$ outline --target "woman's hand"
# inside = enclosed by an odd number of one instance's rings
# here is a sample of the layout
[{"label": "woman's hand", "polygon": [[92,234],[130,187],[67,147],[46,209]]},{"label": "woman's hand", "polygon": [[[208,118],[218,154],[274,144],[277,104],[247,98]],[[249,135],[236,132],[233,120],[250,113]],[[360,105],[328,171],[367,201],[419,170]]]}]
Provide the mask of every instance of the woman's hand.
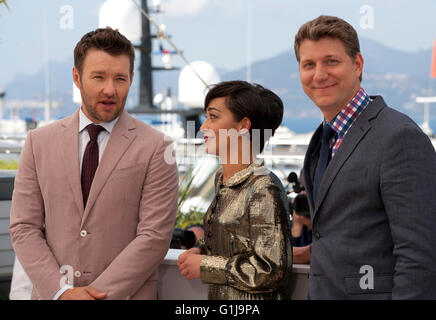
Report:
[{"label": "woman's hand", "polygon": [[182,276],[189,280],[200,278],[200,264],[203,257],[200,253],[200,248],[192,248],[185,252],[179,256],[177,264]]}]

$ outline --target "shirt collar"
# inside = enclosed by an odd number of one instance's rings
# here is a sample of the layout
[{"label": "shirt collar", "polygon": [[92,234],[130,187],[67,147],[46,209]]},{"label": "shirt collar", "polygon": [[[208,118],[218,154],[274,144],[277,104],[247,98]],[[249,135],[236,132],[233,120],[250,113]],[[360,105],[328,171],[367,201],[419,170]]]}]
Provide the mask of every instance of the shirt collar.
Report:
[{"label": "shirt collar", "polygon": [[[223,185],[227,187],[231,187],[240,184],[245,181],[253,174],[260,175],[264,175],[268,173],[266,168],[263,165],[263,160],[261,159],[256,159],[255,161],[245,168],[237,172],[224,183]],[[222,185],[222,169],[220,169],[220,172],[221,176],[219,180]]]},{"label": "shirt collar", "polygon": [[330,126],[339,136],[343,137],[348,131],[351,126],[365,108],[371,101],[370,98],[362,87],[358,92],[348,104],[345,108],[341,110],[331,122],[327,122],[324,118],[324,123]]},{"label": "shirt collar", "polygon": [[[79,113],[79,133],[86,128],[89,124],[93,124],[95,122],[93,122],[83,113],[82,108],[80,108]],[[119,116],[113,120],[109,122],[102,122],[97,125],[99,125],[103,127],[108,133],[111,133],[115,125],[119,118]]]}]

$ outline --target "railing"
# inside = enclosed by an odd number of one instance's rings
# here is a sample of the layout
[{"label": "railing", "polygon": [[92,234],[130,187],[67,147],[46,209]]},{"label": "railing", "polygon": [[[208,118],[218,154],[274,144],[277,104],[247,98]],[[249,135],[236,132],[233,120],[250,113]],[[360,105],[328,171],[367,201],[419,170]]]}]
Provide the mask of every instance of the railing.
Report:
[{"label": "railing", "polygon": [[[177,259],[179,255],[184,250],[170,249],[159,269],[159,281],[158,298],[162,300],[200,300],[207,299],[207,285],[202,283],[199,279],[189,281],[184,278],[177,267]],[[8,230],[9,226],[9,218],[11,203],[11,198],[13,183],[13,175],[7,173],[3,173],[3,177],[0,177],[0,278],[0,295],[4,295],[8,293],[13,270],[15,255],[11,244]],[[291,289],[293,292],[292,299],[307,299],[309,265],[294,264],[291,279]]]},{"label": "railing", "polygon": [[[159,268],[159,276],[158,299],[161,300],[203,300],[207,299],[207,285],[202,283],[200,279],[187,280],[181,275],[177,265],[177,258],[185,250],[170,249],[167,254],[164,261]],[[309,265],[294,264],[291,279],[292,300],[303,300],[307,299],[308,287],[308,281]]]}]

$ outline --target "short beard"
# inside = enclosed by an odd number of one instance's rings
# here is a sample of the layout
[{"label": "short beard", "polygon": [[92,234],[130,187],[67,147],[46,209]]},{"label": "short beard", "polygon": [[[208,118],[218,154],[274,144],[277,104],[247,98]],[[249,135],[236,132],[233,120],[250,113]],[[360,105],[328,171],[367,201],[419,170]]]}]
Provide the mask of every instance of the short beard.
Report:
[{"label": "short beard", "polygon": [[88,101],[85,90],[81,93],[82,103],[85,108],[87,112],[92,118],[97,120],[101,122],[108,122],[112,121],[117,118],[124,109],[127,98],[127,95],[125,98],[121,103],[121,108],[114,113],[112,118],[107,120],[100,118],[102,117],[98,114],[96,106],[95,109],[90,102],[89,104]]},{"label": "short beard", "polygon": [[83,101],[83,105],[84,105],[87,112],[91,117],[98,120],[99,121],[103,122],[103,120],[98,114],[96,108],[93,108],[91,104],[91,106],[89,105],[88,104],[84,98]]},{"label": "short beard", "polygon": [[124,107],[125,101],[122,102],[122,107],[113,114],[112,118],[108,119],[105,119],[101,118],[97,111],[97,109],[92,107],[92,105],[87,104],[85,100],[83,104],[86,109],[88,114],[93,118],[99,120],[97,121],[105,122],[109,122],[117,118],[119,115],[124,109]]},{"label": "short beard", "polygon": [[99,120],[101,122],[110,122],[117,118],[124,109],[125,101],[126,100],[122,101],[122,105],[121,108],[116,111],[110,119],[105,119],[101,118],[97,111],[97,109],[92,107],[92,104],[91,106],[86,103],[86,101],[83,103],[89,115],[95,119]]}]

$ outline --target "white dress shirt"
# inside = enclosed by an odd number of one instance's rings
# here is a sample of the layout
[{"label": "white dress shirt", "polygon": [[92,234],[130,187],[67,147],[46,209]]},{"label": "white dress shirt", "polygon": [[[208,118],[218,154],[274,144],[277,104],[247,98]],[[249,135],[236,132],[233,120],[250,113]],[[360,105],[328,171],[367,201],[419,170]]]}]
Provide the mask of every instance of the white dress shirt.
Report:
[{"label": "white dress shirt", "polygon": [[31,281],[25,272],[23,268],[15,255],[15,259],[13,269],[13,274],[11,282],[11,288],[9,296],[9,300],[30,300],[33,286]]},{"label": "white dress shirt", "polygon": [[[79,115],[79,157],[80,171],[81,173],[84,153],[87,145],[90,140],[89,134],[86,128],[89,124],[94,124],[83,112],[80,108]],[[119,118],[118,117],[110,122],[102,122],[97,125],[99,125],[106,129],[101,131],[98,136],[97,141],[99,149],[99,161],[100,161],[110,136],[110,134]]]}]

